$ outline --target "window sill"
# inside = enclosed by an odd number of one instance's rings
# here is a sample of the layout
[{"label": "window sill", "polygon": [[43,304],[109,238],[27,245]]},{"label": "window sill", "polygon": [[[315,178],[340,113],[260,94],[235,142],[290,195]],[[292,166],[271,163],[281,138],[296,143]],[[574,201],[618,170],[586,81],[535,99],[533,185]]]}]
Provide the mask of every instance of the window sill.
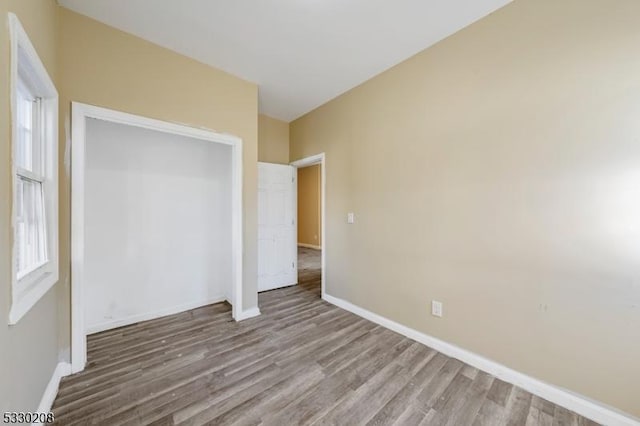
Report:
[{"label": "window sill", "polygon": [[57,273],[52,272],[48,272],[41,276],[39,280],[28,289],[16,295],[13,299],[12,305],[9,314],[9,325],[15,325],[54,285],[58,280]]},{"label": "window sill", "polygon": [[45,266],[49,264],[48,260],[37,264],[23,272],[19,272],[17,275],[18,285],[25,285],[24,282],[27,281],[37,281],[40,276],[43,276],[47,273],[42,271]]}]

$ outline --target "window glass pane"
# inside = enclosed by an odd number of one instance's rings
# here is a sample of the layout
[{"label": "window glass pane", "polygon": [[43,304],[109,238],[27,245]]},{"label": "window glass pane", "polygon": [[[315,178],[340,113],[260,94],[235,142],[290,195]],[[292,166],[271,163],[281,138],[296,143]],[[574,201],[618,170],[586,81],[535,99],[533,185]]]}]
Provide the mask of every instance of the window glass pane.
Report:
[{"label": "window glass pane", "polygon": [[17,159],[16,157],[17,166],[28,170],[32,170],[32,153],[33,139],[32,134],[33,130],[32,103],[25,95],[24,91],[19,90],[17,94]]},{"label": "window glass pane", "polygon": [[17,107],[16,116],[17,134],[16,163],[18,167],[28,170],[34,173],[41,174],[41,140],[38,127],[40,111],[40,101],[31,95],[29,91],[20,84],[17,94]]},{"label": "window glass pane", "polygon": [[16,199],[17,204],[16,208],[17,216],[16,226],[17,266],[18,278],[35,269],[47,261],[47,256],[45,226],[45,214],[43,202],[43,188],[42,183],[19,177],[18,181]]}]

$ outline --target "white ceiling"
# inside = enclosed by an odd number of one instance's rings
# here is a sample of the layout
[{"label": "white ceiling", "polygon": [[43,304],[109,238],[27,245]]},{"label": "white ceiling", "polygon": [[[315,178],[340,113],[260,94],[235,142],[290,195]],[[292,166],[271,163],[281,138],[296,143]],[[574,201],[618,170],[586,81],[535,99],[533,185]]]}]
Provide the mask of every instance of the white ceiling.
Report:
[{"label": "white ceiling", "polygon": [[503,6],[512,0],[121,0],[58,0],[61,5],[117,28],[258,84],[261,113],[287,121],[293,120]]}]

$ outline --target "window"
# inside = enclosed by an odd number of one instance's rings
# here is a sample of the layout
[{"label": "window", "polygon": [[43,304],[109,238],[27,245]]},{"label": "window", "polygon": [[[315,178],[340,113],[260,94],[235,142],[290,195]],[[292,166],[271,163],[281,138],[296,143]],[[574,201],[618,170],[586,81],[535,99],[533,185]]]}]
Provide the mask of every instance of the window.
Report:
[{"label": "window", "polygon": [[14,240],[12,257],[13,261],[12,276],[12,302],[9,323],[14,324],[58,281],[58,225],[57,220],[58,198],[57,178],[58,144],[57,130],[58,112],[58,94],[35,50],[16,16],[10,13],[11,53],[11,80],[13,200],[12,209]]},{"label": "window", "polygon": [[16,161],[16,216],[15,229],[17,278],[20,279],[47,263],[48,255],[46,247],[46,227],[43,185],[44,181],[42,159],[41,155],[43,142],[42,133],[38,131],[38,119],[42,114],[42,102],[25,87],[19,84],[16,99],[16,122],[17,134],[15,163]]}]

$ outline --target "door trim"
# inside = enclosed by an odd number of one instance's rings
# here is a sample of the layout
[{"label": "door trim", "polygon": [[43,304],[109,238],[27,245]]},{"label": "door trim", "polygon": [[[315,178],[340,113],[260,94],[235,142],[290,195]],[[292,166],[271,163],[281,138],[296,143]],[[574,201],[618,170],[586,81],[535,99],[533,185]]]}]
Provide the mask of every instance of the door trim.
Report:
[{"label": "door trim", "polygon": [[[322,226],[321,235],[321,242],[322,246],[321,253],[321,295],[322,299],[325,299],[326,291],[326,251],[328,246],[326,236],[326,157],[324,152],[322,153],[300,159],[289,164],[297,169],[315,165],[321,165],[321,216],[322,214],[321,221]],[[295,214],[297,215],[297,191],[296,192],[296,210]],[[297,179],[296,177],[296,188],[297,186]],[[297,222],[297,216],[296,217],[296,224]]]},{"label": "door trim", "polygon": [[90,118],[163,132],[231,146],[232,150],[232,261],[233,277],[231,299],[233,318],[239,321],[242,317],[242,278],[243,226],[242,192],[243,188],[242,173],[242,138],[209,130],[154,119],[77,102],[72,102],[71,163],[71,368],[73,373],[84,370],[86,362],[86,333],[84,321],[84,303],[83,298],[85,247],[85,214],[86,120]]}]

